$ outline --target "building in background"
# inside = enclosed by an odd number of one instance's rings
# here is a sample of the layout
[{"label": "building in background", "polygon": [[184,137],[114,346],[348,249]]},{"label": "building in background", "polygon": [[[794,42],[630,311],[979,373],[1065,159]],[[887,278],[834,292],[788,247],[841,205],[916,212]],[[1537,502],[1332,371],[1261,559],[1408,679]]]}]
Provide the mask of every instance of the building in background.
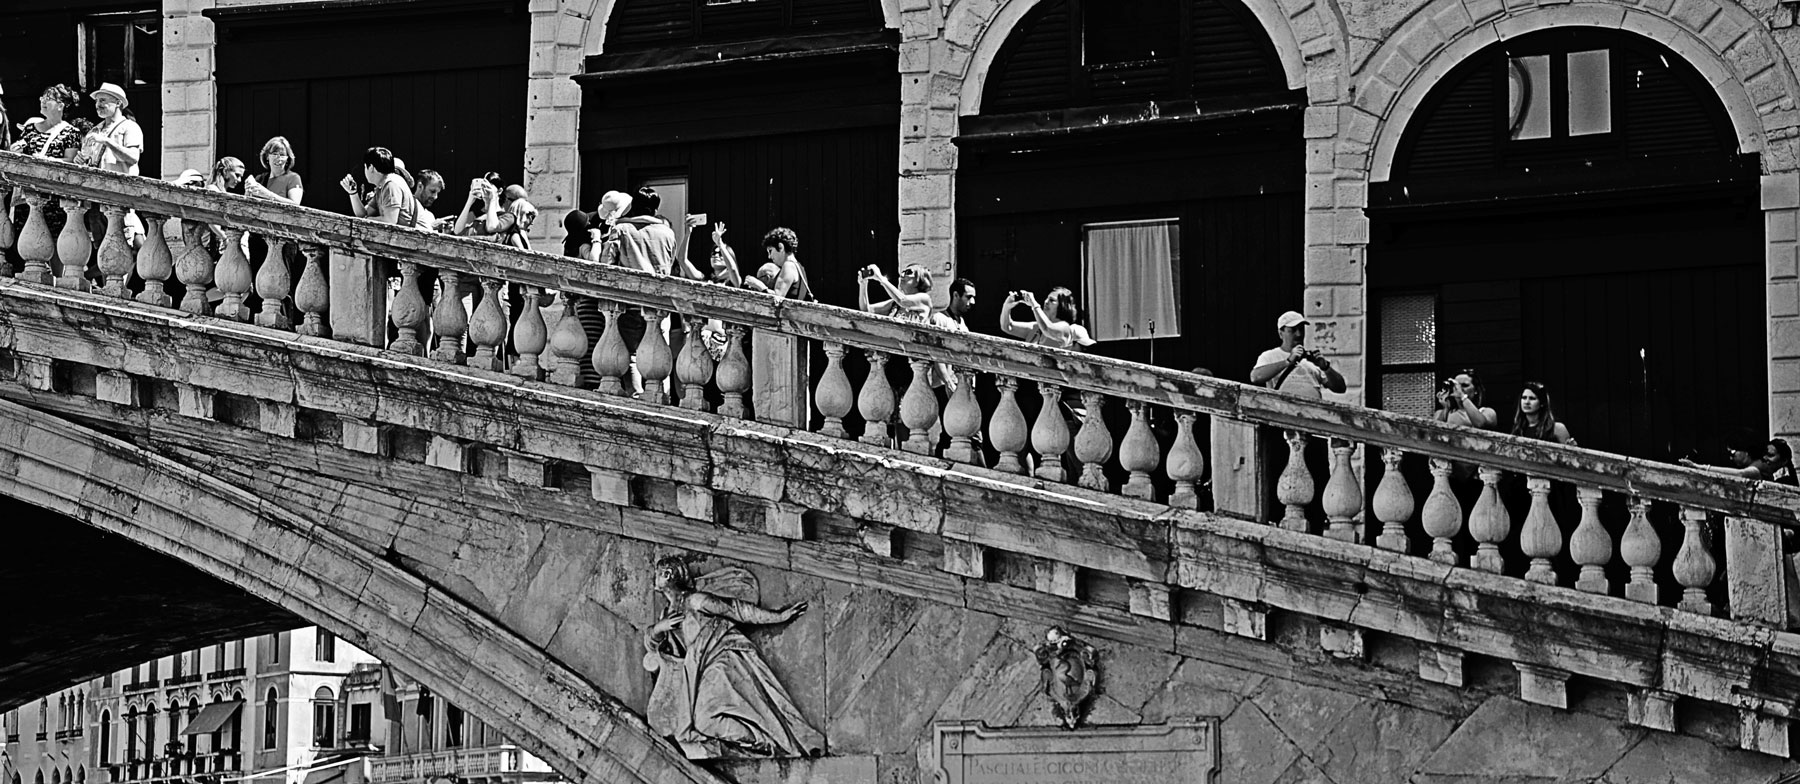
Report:
[{"label": "building in background", "polygon": [[0,715],[6,744],[0,754],[0,784],[233,784],[366,784],[446,784],[450,782],[549,782],[562,780],[546,764],[511,744],[480,722],[323,628],[306,628],[223,643],[156,659],[66,689]]}]

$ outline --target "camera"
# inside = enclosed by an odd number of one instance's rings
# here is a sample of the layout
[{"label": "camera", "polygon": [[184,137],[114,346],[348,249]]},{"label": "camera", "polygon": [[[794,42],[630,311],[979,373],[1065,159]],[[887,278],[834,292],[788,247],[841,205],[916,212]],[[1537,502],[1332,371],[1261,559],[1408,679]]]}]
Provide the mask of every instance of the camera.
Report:
[{"label": "camera", "polygon": [[1458,386],[1454,379],[1446,378],[1441,381],[1439,386],[1440,390],[1453,395],[1458,392]]}]

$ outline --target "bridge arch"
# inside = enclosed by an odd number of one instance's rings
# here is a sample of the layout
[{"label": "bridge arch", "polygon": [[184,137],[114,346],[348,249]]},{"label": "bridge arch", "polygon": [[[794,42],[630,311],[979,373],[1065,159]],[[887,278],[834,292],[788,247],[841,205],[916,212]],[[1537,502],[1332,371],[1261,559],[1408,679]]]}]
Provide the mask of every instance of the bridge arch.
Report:
[{"label": "bridge arch", "polygon": [[509,736],[558,769],[597,781],[718,783],[718,778],[688,762],[618,700],[460,601],[338,535],[196,470],[110,437],[9,402],[0,402],[0,492],[123,538],[153,552],[177,556],[207,574],[324,627],[349,633],[340,635],[487,718]]}]

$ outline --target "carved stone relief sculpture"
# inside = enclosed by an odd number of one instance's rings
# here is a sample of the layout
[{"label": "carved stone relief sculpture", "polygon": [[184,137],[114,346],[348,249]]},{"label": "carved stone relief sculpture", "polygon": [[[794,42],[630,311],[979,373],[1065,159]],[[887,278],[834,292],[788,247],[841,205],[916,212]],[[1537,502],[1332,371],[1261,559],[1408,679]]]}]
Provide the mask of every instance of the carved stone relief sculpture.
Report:
[{"label": "carved stone relief sculpture", "polygon": [[801,615],[808,607],[802,601],[774,611],[759,607],[760,588],[755,575],[740,567],[726,567],[693,579],[686,559],[666,556],[655,563],[654,584],[667,600],[661,618],[644,633],[644,666],[655,678],[646,716],[653,729],[677,742],[689,758],[818,756],[824,749],[824,737],[807,723],[764,659],[738,626],[783,624]]},{"label": "carved stone relief sculpture", "polygon": [[1085,719],[1090,701],[1096,690],[1098,652],[1089,644],[1070,635],[1060,627],[1052,627],[1046,631],[1046,641],[1033,649],[1041,668],[1041,686],[1044,693],[1051,700],[1053,712],[1065,728],[1074,729]]}]

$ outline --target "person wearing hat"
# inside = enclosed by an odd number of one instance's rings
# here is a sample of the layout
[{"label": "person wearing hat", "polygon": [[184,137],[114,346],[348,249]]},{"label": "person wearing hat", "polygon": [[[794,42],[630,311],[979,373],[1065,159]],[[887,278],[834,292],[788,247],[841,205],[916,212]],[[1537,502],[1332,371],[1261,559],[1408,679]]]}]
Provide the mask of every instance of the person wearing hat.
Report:
[{"label": "person wearing hat", "polygon": [[1288,311],[1278,317],[1277,326],[1282,345],[1264,352],[1258,357],[1251,373],[1251,382],[1284,392],[1316,400],[1322,399],[1322,390],[1342,394],[1347,387],[1344,378],[1332,365],[1330,361],[1316,351],[1303,345],[1309,320],[1295,311]]},{"label": "person wearing hat", "polygon": [[83,140],[81,152],[76,162],[123,174],[137,175],[144,142],[142,128],[131,118],[128,108],[129,101],[122,88],[112,83],[104,83],[91,94],[99,121]]}]

